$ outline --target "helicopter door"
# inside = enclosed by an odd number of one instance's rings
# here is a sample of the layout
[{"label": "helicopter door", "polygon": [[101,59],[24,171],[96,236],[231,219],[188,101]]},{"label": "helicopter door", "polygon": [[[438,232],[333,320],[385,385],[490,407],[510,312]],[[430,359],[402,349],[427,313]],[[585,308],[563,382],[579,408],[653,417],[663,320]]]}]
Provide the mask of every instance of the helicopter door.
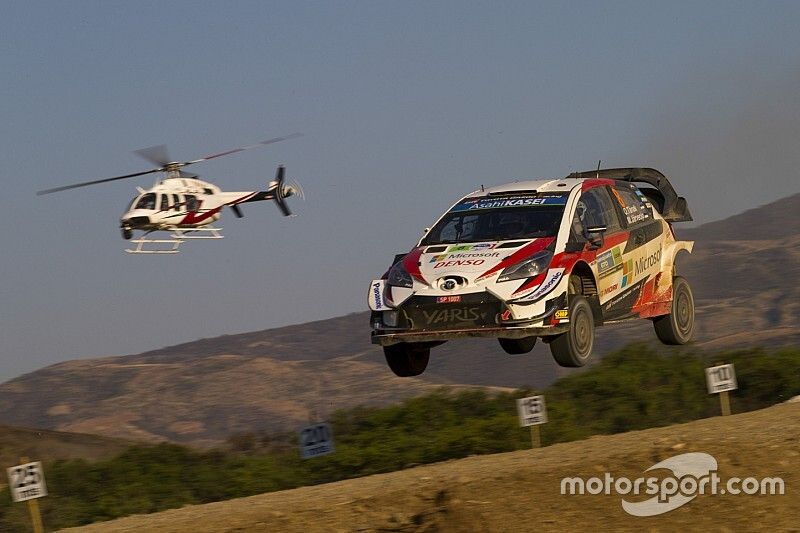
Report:
[{"label": "helicopter door", "polygon": [[176,212],[180,209],[180,205],[181,201],[179,195],[175,194],[172,194],[173,204],[173,208]]},{"label": "helicopter door", "polygon": [[185,199],[187,208],[187,211],[192,212],[197,211],[199,207],[199,203],[194,195],[185,195]]},{"label": "helicopter door", "polygon": [[146,210],[155,210],[156,206],[156,193],[146,193],[141,196],[138,200],[135,206],[135,209]]},{"label": "helicopter door", "polygon": [[160,211],[168,211],[169,209],[169,196],[166,194],[162,194],[161,197],[160,207]]}]

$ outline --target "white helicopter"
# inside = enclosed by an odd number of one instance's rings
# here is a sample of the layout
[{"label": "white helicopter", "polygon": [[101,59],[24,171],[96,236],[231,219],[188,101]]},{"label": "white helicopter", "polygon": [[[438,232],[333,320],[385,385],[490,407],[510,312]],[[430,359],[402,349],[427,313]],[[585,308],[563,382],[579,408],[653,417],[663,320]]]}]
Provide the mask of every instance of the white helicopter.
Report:
[{"label": "white helicopter", "polygon": [[[120,220],[122,236],[137,246],[125,250],[133,254],[178,254],[181,243],[191,239],[223,239],[219,228],[209,225],[219,219],[223,208],[229,206],[237,218],[243,217],[239,204],[273,199],[284,216],[293,216],[285,200],[291,196],[304,197],[302,189],[297,182],[287,183],[285,179],[285,166],[279,166],[274,180],[270,182],[266,191],[248,191],[230,192],[222,191],[219,187],[182,170],[185,166],[300,136],[299,132],[290,135],[268,139],[252,145],[233,149],[184,162],[170,161],[165,145],[138,150],[134,153],[159,166],[151,170],[85,182],[38,191],[36,195],[41,195],[159,172],[166,172],[166,177],[147,190],[137,187],[139,195],[134,198]],[[170,232],[169,238],[160,239],[150,238],[150,234],[158,231]],[[135,229],[145,232],[139,239],[132,239]]]}]

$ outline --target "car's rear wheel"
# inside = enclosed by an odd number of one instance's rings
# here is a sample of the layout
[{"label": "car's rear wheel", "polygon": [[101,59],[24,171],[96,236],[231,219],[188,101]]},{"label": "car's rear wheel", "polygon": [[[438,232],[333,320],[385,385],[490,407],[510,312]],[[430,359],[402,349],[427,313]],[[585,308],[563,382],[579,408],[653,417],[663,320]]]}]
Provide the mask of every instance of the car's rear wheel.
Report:
[{"label": "car's rear wheel", "polygon": [[430,346],[412,343],[400,343],[383,347],[384,353],[387,363],[390,368],[397,376],[404,377],[408,377],[417,376],[423,373],[428,364],[430,353]]},{"label": "car's rear wheel", "polygon": [[568,331],[553,338],[550,343],[551,352],[558,365],[565,367],[580,367],[585,365],[591,357],[594,339],[594,316],[590,305],[585,297],[576,294],[570,296],[569,313],[570,327]]},{"label": "car's rear wheel", "polygon": [[531,337],[526,337],[518,339],[499,338],[498,340],[500,345],[507,354],[516,355],[528,353],[533,349],[536,343],[537,337],[533,336]]},{"label": "car's rear wheel", "polygon": [[693,295],[688,282],[682,277],[676,275],[673,279],[673,297],[670,314],[653,319],[654,328],[657,336],[662,343],[669,345],[682,345],[687,343],[693,338],[695,327],[695,313]]}]

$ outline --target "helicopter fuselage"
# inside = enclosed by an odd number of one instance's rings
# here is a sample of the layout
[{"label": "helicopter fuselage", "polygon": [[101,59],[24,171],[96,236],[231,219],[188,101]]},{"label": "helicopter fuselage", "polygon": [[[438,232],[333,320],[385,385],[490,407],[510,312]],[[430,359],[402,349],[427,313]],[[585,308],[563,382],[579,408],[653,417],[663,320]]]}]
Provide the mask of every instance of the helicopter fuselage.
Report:
[{"label": "helicopter fuselage", "polygon": [[246,191],[226,192],[213,184],[194,178],[173,177],[164,179],[148,190],[139,189],[140,194],[133,199],[125,213],[121,216],[120,225],[126,238],[130,238],[133,230],[152,231],[179,229],[188,229],[204,226],[220,219],[222,209],[226,206],[235,206],[241,203],[274,199],[274,184],[266,191]]}]

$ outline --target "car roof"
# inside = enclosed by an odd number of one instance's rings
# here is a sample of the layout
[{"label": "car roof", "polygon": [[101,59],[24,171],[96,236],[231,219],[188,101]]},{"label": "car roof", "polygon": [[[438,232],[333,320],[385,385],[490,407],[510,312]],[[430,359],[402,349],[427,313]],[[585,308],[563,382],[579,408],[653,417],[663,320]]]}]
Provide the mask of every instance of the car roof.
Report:
[{"label": "car roof", "polygon": [[475,191],[466,196],[467,198],[478,197],[484,197],[490,195],[500,195],[506,193],[513,193],[536,192],[540,193],[547,192],[568,192],[577,185],[581,184],[588,179],[582,178],[562,178],[558,179],[530,180],[512,182]]}]

